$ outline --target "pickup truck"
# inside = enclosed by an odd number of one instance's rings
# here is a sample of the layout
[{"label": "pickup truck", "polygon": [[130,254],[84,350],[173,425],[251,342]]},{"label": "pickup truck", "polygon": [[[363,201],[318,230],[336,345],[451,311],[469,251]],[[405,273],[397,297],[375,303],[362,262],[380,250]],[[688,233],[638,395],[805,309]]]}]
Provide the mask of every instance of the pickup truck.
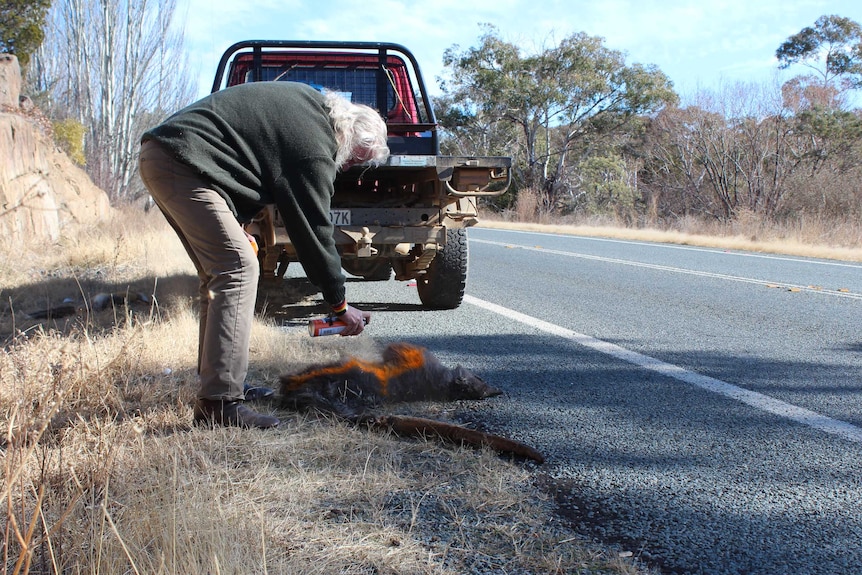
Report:
[{"label": "pickup truck", "polygon": [[[375,107],[388,124],[389,161],[376,167],[357,165],[338,174],[330,214],[343,269],[350,274],[368,280],[401,280],[415,280],[422,306],[433,309],[455,309],[461,304],[467,281],[468,251],[466,228],[477,223],[479,198],[504,194],[511,182],[511,157],[441,156],[438,126],[418,64],[410,51],[399,44],[368,42],[285,41],[246,40],[226,49],[219,62],[212,91],[247,82],[272,81],[293,81],[341,93],[355,102]],[[277,209],[270,205],[245,227],[258,241],[261,276],[263,281],[283,278],[289,262],[298,261]]]}]

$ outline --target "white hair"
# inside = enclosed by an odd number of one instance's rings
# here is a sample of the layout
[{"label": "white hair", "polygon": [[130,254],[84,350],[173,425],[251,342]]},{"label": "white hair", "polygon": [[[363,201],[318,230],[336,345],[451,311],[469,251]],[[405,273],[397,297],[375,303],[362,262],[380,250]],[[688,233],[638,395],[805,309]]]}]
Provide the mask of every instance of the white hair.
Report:
[{"label": "white hair", "polygon": [[366,105],[355,104],[335,92],[327,91],[325,95],[325,104],[332,122],[338,146],[336,161],[337,165],[341,166],[351,159],[357,150],[367,150],[366,160],[375,165],[385,162],[389,155],[389,149],[387,145],[387,128],[384,120],[376,110]]}]

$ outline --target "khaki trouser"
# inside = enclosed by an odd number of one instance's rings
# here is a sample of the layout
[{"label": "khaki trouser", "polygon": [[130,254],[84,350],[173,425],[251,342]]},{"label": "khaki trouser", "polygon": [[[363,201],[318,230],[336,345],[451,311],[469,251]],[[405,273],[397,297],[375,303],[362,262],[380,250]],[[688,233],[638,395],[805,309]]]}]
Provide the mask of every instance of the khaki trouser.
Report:
[{"label": "khaki trouser", "polygon": [[201,385],[197,396],[203,399],[230,400],[243,399],[243,384],[247,374],[250,335],[253,320],[259,272],[258,261],[247,237],[223,198],[210,187],[210,183],[183,164],[175,160],[157,143],[148,140],[141,147],[139,166],[141,178],[164,215],[179,237],[195,266],[200,280],[200,314],[198,370]]}]

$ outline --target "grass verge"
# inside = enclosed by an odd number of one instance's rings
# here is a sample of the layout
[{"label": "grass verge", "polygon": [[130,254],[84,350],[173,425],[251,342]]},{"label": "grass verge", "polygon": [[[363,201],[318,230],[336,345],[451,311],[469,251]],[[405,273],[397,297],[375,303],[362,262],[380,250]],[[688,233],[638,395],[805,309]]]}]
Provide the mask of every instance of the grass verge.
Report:
[{"label": "grass verge", "polygon": [[[482,451],[365,432],[331,420],[304,417],[261,406],[283,418],[282,427],[273,431],[193,428],[190,405],[197,385],[195,371],[197,323],[193,299],[197,281],[180,245],[159,214],[121,213],[98,229],[66,229],[63,240],[55,246],[0,244],[0,342],[0,412],[4,421],[0,442],[4,566],[8,574],[223,573],[461,574],[466,573],[638,573],[637,565],[611,551],[589,546],[557,519],[552,501],[534,485],[534,469]],[[263,307],[253,331],[251,383],[274,383],[277,374],[349,352],[363,356],[377,353],[371,338],[313,340],[278,330]],[[141,294],[103,306],[96,304],[100,293]],[[298,304],[308,305],[306,291],[286,295]]]},{"label": "grass verge", "polygon": [[[698,229],[707,231],[620,227],[611,225],[530,223],[491,219],[482,219],[481,227],[530,231],[555,234],[564,234],[625,240],[653,242],[722,249],[858,262],[862,262],[862,230],[851,224],[837,225],[828,233],[815,231],[827,228],[828,224],[822,222],[800,229],[772,226],[758,222],[746,226],[738,222],[727,226],[702,226]],[[690,228],[695,225],[691,223],[684,227]],[[830,239],[821,243],[820,239]]]}]

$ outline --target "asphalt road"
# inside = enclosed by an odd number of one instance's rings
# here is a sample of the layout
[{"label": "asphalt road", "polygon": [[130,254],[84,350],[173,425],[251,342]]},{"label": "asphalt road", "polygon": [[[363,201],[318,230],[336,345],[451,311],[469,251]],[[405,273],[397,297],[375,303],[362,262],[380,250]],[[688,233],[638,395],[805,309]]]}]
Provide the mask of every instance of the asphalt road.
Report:
[{"label": "asphalt road", "polygon": [[507,392],[505,396],[457,409],[452,415],[527,442],[545,454],[548,462],[536,469],[537,482],[557,499],[561,513],[585,535],[632,553],[651,566],[673,574],[862,574],[862,265],[645,243],[471,228],[468,294],[459,310],[422,311],[415,288],[404,282],[350,282],[347,295],[353,304],[376,313],[366,333],[380,342],[408,341],[427,346],[447,364],[461,363]]}]

